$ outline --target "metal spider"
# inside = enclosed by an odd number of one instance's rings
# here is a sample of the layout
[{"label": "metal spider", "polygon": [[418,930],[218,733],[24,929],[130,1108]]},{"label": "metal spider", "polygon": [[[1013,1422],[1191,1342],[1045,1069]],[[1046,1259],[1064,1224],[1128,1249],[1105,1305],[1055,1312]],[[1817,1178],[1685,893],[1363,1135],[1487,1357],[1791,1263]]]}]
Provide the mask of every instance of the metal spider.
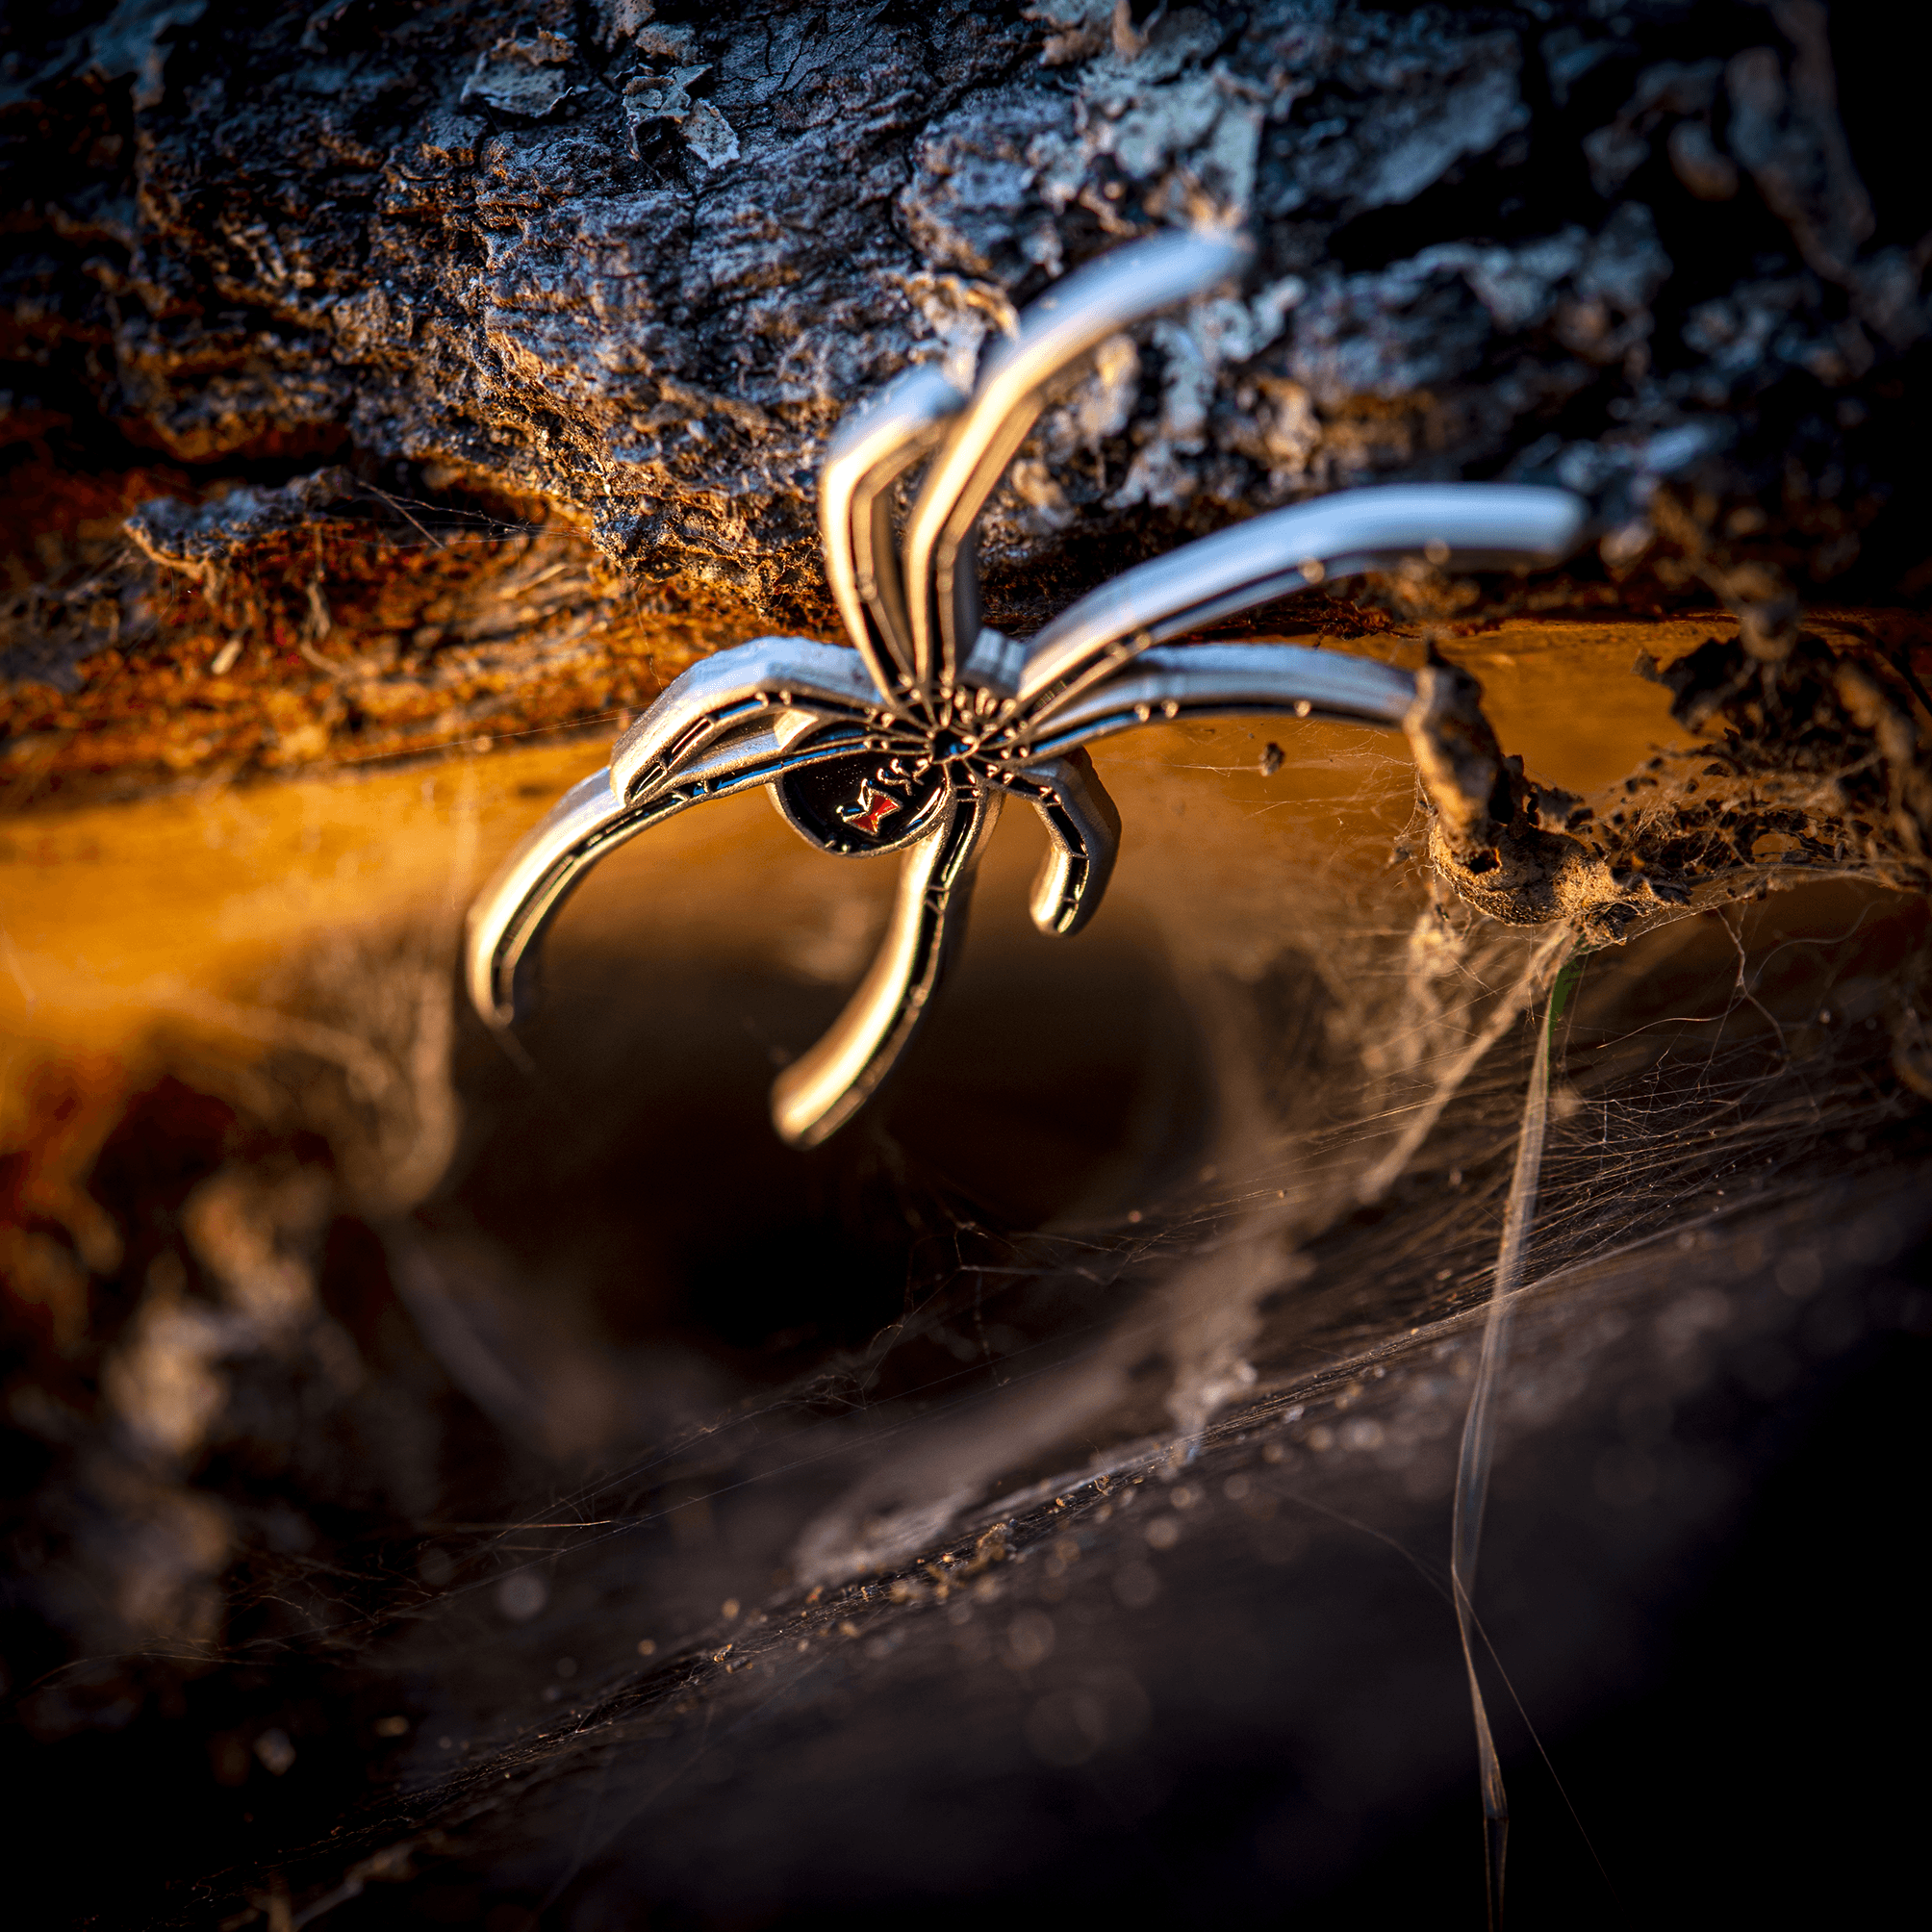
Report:
[{"label": "metal spider", "polygon": [[[486,1021],[508,1028],[526,1002],[537,942],[575,883],[615,846],[695,804],[760,785],[808,844],[841,857],[905,852],[897,899],[883,945],[852,1002],[823,1040],[785,1069],[773,1087],[773,1121],[785,1140],[809,1147],[835,1131],[864,1104],[904,1052],[963,932],[972,878],[1006,798],[1021,798],[1038,812],[1049,843],[1030,910],[1043,932],[1071,935],[1093,916],[1117,855],[1120,820],[1083,748],[1095,739],[1159,719],[1283,712],[1400,726],[1415,693],[1410,674],[1375,661],[1279,643],[1171,646],[1174,639],[1324,577],[1389,566],[1417,553],[1470,569],[1556,563],[1580,537],[1586,506],[1562,490],[1485,484],[1371,487],[1256,518],[1121,573],[1021,644],[981,623],[975,537],[980,510],[1059,381],[1121,328],[1214,289],[1245,266],[1246,244],[1224,234],[1172,233],[1122,248],[1063,279],[1030,308],[964,397],[931,366],[914,367],[844,420],[828,447],[818,501],[826,572],[852,646],[769,637],[720,652],[686,671],[616,744],[609,766],[570,790],[471,908],[468,956],[470,992]],[[894,484],[931,452],[902,535],[894,532]]]}]

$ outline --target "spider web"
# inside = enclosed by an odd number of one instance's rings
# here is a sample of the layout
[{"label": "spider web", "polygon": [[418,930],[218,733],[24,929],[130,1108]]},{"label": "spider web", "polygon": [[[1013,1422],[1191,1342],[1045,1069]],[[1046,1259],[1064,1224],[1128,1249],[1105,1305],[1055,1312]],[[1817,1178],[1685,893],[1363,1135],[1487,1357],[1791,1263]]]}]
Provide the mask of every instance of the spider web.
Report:
[{"label": "spider web", "polygon": [[[941,1039],[899,1116],[815,1176],[812,1213],[794,1233],[852,1270],[901,1269],[898,1309],[855,1337],[775,1352],[776,1373],[678,1318],[641,1341],[593,1318],[626,1284],[608,1246],[560,1238],[558,1220],[503,1240],[470,1200],[467,1247],[419,1208],[460,1194],[489,1142],[596,1135],[578,1053],[533,1096],[473,1041],[455,1054],[448,919],[382,936],[345,936],[249,997],[283,1023],[247,1060],[179,1032],[165,1048],[170,1080],[219,1099],[240,1124],[216,1171],[140,1252],[145,1274],[102,1382],[123,1428],[189,1360],[210,1393],[193,1457],[152,1436],[119,1497],[122,1518],[203,1536],[212,1563],[121,1552],[101,1560],[151,1583],[163,1630],[140,1644],[100,1624],[89,1664],[48,1672],[38,1692],[51,1733],[167,1679],[242,1671],[293,1687],[280,1723],[237,1722],[241,1764],[315,1751],[301,1709],[348,1696],[422,1811],[486,1816],[498,1785],[687,1718],[753,1630],[818,1646],[887,1605],[909,1612],[1054,1557],[1058,1500],[1077,1493],[1089,1518],[1132,1488],[1185,1494],[1204,1460],[1263,1437],[1283,1454],[1252,1477],[1347,1499],[1311,1471],[1390,1462],[1447,1555],[1447,1443],[1426,1424],[1443,1403],[1406,1367],[1435,1344],[1464,1349],[1491,1291],[1541,1008],[1573,934],[1499,927],[1455,902],[1418,860],[1425,825],[1407,760],[1361,733],[1297,740],[1274,773],[1245,726],[1176,732],[1119,787],[1145,859],[1141,887],[1123,867],[1120,954],[1140,957],[1172,1016],[1131,1070],[1118,1160],[1033,1224],[1001,1211],[985,1173],[906,1134],[905,1118],[972,1100]],[[1552,1036],[1547,1120],[1520,1279],[1578,1333],[1602,1310],[1606,1282],[1765,1239],[1764,1225],[1844,1186],[1884,1188],[1924,1167],[1919,1050],[1931,944],[1924,905],[1845,867],[1575,956]],[[877,880],[826,914],[844,937],[802,974],[780,947],[736,964],[824,991],[877,921]],[[562,971],[549,1026],[594,1039],[611,1012],[596,945]],[[979,917],[981,991],[959,987],[965,1006],[1034,984],[996,924],[1013,896],[995,880]],[[389,1277],[410,1343],[391,1360],[343,1299],[356,1275]],[[1552,1400],[1539,1365],[1516,1406],[1503,1377],[1500,1456]],[[363,1881],[404,1871],[409,1833],[378,1818]],[[1189,883],[1193,855],[1245,824],[1255,851]],[[335,1436],[339,1450],[261,1469],[262,1444]],[[609,1406],[614,1379],[628,1422],[572,1436],[572,1408]],[[1379,1369],[1399,1392],[1380,1420],[1354,1412]],[[754,1014],[755,1047],[798,1018],[799,1001]],[[677,1006],[627,1039],[662,1053]],[[620,1232],[649,1230],[648,1184]],[[1258,1517],[1257,1549],[1281,1550],[1280,1527]],[[1095,1724],[1133,1703],[1116,1685]],[[310,1419],[265,1424],[277,1401]]]}]

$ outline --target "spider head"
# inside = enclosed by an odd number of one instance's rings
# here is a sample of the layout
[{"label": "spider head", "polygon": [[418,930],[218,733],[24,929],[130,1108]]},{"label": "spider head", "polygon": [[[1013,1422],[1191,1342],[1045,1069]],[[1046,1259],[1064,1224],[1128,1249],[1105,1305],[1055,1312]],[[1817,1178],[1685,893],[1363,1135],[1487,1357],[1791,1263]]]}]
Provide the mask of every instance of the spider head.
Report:
[{"label": "spider head", "polygon": [[931,829],[951,796],[985,790],[1004,779],[1009,730],[1004,727],[999,695],[961,685],[943,694],[934,717],[896,721],[868,740],[865,750],[794,770],[770,788],[782,817],[814,848],[840,856],[886,853],[912,845]]}]

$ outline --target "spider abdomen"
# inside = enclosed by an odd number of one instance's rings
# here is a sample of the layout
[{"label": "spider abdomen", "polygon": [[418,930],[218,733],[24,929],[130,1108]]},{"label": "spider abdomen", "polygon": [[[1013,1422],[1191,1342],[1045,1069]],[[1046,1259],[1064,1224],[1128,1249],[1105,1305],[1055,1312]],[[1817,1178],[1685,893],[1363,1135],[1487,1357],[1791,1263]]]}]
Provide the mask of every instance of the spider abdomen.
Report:
[{"label": "spider abdomen", "polygon": [[768,789],[778,813],[814,848],[842,857],[892,852],[914,843],[929,829],[953,787],[947,765],[917,753],[871,750],[802,767],[774,781]]}]

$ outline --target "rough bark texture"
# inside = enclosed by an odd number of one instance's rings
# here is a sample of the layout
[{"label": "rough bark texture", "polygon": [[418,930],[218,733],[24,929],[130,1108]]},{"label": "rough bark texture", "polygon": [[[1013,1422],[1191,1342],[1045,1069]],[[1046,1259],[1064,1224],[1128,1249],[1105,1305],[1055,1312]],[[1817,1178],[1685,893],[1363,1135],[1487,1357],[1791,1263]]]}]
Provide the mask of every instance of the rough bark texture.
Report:
[{"label": "rough bark texture", "polygon": [[[643,700],[698,648],[827,620],[808,511],[819,447],[842,409],[910,358],[960,366],[1053,276],[1128,236],[1196,217],[1240,218],[1260,245],[1250,286],[1120,343],[1035,435],[990,519],[995,615],[1020,627],[1129,554],[1338,484],[1415,475],[1551,477],[1591,496],[1612,534],[1557,600],[1712,599],[1773,632],[1820,583],[1868,602],[1923,590],[1910,488],[1927,201],[1881,35],[1808,1],[1400,10],[1297,1],[1133,16],[1098,0],[1012,8],[656,8],[642,0],[260,9],[213,0],[131,0],[16,13],[0,93],[10,207],[4,348],[18,547],[5,651],[9,797],[350,759],[599,716]],[[1448,619],[1479,617],[1501,593],[1414,580],[1380,594]]]}]

